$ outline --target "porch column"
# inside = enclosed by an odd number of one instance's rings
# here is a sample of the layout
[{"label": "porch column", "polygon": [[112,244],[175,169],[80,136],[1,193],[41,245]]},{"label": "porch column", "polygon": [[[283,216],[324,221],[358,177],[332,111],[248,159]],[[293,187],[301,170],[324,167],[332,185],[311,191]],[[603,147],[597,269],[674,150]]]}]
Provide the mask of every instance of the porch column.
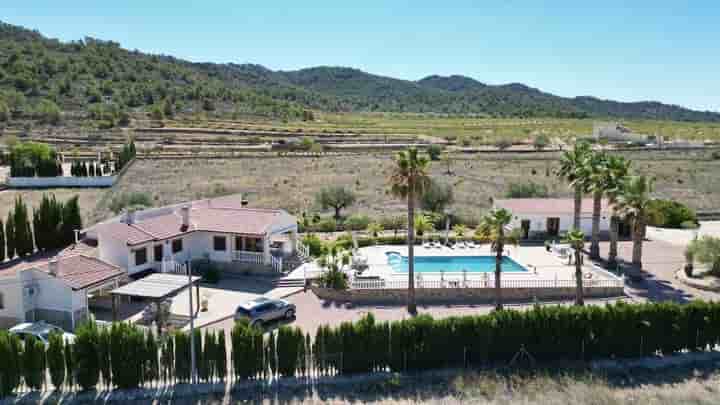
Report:
[{"label": "porch column", "polygon": [[263,260],[264,264],[269,265],[271,262],[270,240],[270,234],[265,234],[263,238]]},{"label": "porch column", "polygon": [[290,232],[290,253],[293,254],[296,252],[297,246],[297,229],[295,229]]}]

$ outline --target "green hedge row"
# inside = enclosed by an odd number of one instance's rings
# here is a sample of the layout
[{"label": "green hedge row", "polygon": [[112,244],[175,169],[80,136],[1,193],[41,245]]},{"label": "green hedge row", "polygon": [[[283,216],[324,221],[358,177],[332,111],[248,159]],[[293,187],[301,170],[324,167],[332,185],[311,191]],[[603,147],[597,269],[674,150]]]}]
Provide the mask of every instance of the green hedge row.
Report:
[{"label": "green hedge row", "polygon": [[[225,381],[228,371],[232,369],[235,381],[280,377],[333,375],[385,371],[416,371],[448,367],[506,365],[523,347],[537,362],[582,361],[597,359],[635,357],[712,349],[720,342],[720,303],[696,301],[688,304],[666,303],[629,304],[621,303],[604,306],[539,306],[526,311],[505,310],[483,315],[456,317],[436,320],[428,316],[420,316],[396,322],[376,322],[371,314],[355,323],[347,322],[335,327],[321,326],[313,339],[298,328],[283,326],[268,335],[244,322],[237,323],[231,333],[231,364],[228,368],[225,333],[195,331],[197,371],[200,381]],[[48,348],[32,340],[24,344],[15,336],[0,331],[0,395],[9,395],[23,383],[34,390],[46,385],[46,370],[53,385],[91,389],[101,383],[108,387],[133,388],[161,381],[166,384],[190,381],[190,335],[180,332],[158,339],[131,325],[119,323],[102,329],[90,324],[82,326],[73,345],[64,345],[60,336],[52,336]]]}]

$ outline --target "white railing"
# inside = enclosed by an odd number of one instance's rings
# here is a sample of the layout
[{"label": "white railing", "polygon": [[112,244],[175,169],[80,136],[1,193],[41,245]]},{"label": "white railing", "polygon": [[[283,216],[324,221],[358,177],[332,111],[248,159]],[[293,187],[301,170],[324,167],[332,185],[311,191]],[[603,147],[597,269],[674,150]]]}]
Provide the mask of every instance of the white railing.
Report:
[{"label": "white railing", "polygon": [[283,261],[282,257],[271,256],[271,265],[272,269],[276,272],[282,272],[283,267]]},{"label": "white railing", "polygon": [[258,264],[263,264],[263,252],[237,251],[233,251],[232,256],[233,260],[238,262]]},{"label": "white railing", "polygon": [[161,263],[161,272],[163,273],[186,274],[186,270],[184,266],[171,258],[164,258]]},{"label": "white railing", "polygon": [[297,245],[297,249],[300,254],[304,257],[308,258],[310,255],[309,247],[302,242],[303,241],[298,240]]},{"label": "white railing", "polygon": [[[440,280],[415,280],[415,288],[495,288],[495,279],[493,278],[479,280],[475,279],[471,280],[452,279]],[[501,280],[501,288],[576,288],[576,280],[516,280],[508,279],[506,280]],[[378,279],[370,280],[354,279],[351,283],[351,289],[407,289],[408,285],[408,280],[388,280]],[[583,287],[623,288],[624,284],[623,280],[619,279],[583,279]]]},{"label": "white railing", "polygon": [[8,186],[12,188],[38,188],[61,187],[112,187],[117,180],[117,176],[74,177],[68,176],[60,176],[56,177],[8,177],[7,182]]}]

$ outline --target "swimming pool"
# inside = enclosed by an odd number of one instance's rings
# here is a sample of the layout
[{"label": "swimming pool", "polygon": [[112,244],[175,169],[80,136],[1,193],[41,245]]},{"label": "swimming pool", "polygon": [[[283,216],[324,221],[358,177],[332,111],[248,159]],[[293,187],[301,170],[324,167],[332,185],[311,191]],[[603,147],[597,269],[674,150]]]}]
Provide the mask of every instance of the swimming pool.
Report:
[{"label": "swimming pool", "polygon": [[[495,271],[495,256],[414,256],[415,265],[414,270],[420,273],[459,272],[465,270],[469,273],[486,273]],[[395,272],[408,272],[408,257],[395,252],[386,252],[388,263]],[[508,257],[503,257],[501,265],[502,272],[525,272],[527,269]]]}]

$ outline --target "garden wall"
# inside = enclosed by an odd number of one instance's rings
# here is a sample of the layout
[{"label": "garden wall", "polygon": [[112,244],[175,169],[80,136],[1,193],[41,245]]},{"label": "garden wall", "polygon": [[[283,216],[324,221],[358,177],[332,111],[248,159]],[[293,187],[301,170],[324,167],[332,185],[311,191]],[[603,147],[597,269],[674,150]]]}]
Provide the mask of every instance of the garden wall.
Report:
[{"label": "garden wall", "polygon": [[[331,301],[361,304],[403,305],[407,302],[407,289],[359,289],[337,290],[313,286],[312,290],[319,298]],[[486,304],[494,302],[494,288],[415,288],[416,300],[419,304]],[[524,302],[539,300],[550,300],[573,299],[575,295],[575,288],[567,287],[557,287],[537,288],[502,288],[502,299],[507,302],[511,301]],[[584,294],[585,298],[599,298],[618,297],[624,294],[622,286],[614,287],[584,287]]]},{"label": "garden wall", "polygon": [[95,188],[112,187],[119,176],[105,176],[87,177],[63,176],[61,177],[8,177],[7,184],[12,188]]}]

